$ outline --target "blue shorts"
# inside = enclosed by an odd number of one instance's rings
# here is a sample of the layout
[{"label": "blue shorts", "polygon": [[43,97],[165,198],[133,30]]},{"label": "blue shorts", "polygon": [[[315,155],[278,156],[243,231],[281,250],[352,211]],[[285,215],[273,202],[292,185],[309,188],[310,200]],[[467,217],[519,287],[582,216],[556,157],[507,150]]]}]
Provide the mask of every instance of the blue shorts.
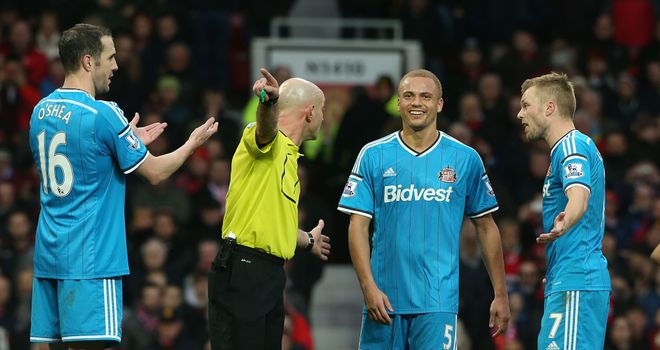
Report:
[{"label": "blue shorts", "polygon": [[545,298],[544,309],[538,341],[538,350],[554,350],[603,349],[609,307],[610,291],[563,291],[551,294]]},{"label": "blue shorts", "polygon": [[368,318],[367,314],[363,315],[359,344],[359,350],[419,349],[433,349],[456,350],[456,331],[457,315],[453,313],[439,313],[389,315],[392,321],[391,325],[380,324]]},{"label": "blue shorts", "polygon": [[103,340],[117,343],[121,341],[122,304],[122,277],[115,277],[103,279],[69,280],[42,278],[35,277],[33,281],[31,324],[30,341],[51,343],[95,341]]}]

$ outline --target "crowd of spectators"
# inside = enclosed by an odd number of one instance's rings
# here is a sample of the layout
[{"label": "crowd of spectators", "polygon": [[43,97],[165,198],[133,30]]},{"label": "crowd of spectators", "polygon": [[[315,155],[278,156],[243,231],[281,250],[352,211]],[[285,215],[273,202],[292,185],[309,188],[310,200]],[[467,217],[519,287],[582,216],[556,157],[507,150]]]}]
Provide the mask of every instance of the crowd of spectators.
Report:
[{"label": "crowd of spectators", "polygon": [[[660,350],[660,269],[647,257],[660,240],[660,32],[658,0],[508,1],[486,0],[375,0],[335,1],[341,16],[401,19],[405,38],[421,41],[425,67],[437,73],[444,85],[445,110],[439,115],[438,127],[480,152],[501,206],[495,217],[501,231],[512,315],[509,332],[493,341],[488,334],[489,283],[469,220],[461,236],[460,323],[459,349],[534,350],[543,306],[544,249],[533,240],[541,229],[541,189],[549,164],[549,147],[524,140],[517,118],[522,80],[554,70],[567,73],[575,84],[578,106],[575,115],[576,128],[594,138],[605,160],[607,184],[603,253],[608,259],[613,288],[606,343],[607,350]],[[116,101],[128,117],[139,111],[143,125],[160,120],[170,124],[165,133],[149,147],[152,154],[162,154],[181,144],[191,127],[212,114],[220,121],[220,132],[204,148],[197,150],[177,176],[155,187],[135,176],[128,177],[127,210],[129,257],[132,274],[125,279],[123,350],[208,348],[206,324],[207,272],[217,250],[232,157],[245,123],[251,116],[248,53],[252,37],[268,35],[268,21],[275,16],[286,16],[295,1],[127,0],[0,1],[0,348],[29,349],[30,304],[33,244],[39,209],[39,183],[26,136],[33,105],[63,83],[63,70],[56,48],[61,31],[80,21],[101,24],[113,29],[119,69],[112,79],[111,92],[102,98]],[[365,143],[400,128],[395,106],[397,76],[384,76],[372,85],[346,88],[326,87],[326,113],[320,141],[303,145],[306,156],[300,167],[300,227],[312,227],[318,218],[325,218],[334,245],[330,263],[349,263],[346,234],[347,217],[333,210],[356,155]],[[309,316],[314,283],[321,277],[323,265],[303,252],[287,264],[289,279],[284,349],[313,349]],[[281,80],[291,75],[286,67],[271,67]],[[353,33],[343,30],[340,35],[350,41]],[[382,32],[367,32],[368,37],[379,38]]]}]

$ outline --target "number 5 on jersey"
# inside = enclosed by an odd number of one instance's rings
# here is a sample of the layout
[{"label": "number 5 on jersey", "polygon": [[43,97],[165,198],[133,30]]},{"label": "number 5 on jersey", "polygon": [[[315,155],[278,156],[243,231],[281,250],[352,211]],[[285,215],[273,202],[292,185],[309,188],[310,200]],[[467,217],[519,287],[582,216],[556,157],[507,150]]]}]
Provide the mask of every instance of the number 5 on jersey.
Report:
[{"label": "number 5 on jersey", "polygon": [[[66,145],[66,134],[63,132],[56,133],[51,140],[50,144],[47,151],[47,157],[46,159],[45,134],[43,130],[38,136],[38,146],[40,167],[44,193],[49,194],[49,183],[51,192],[58,197],[65,197],[70,193],[72,188],[74,175],[70,161],[64,154],[55,152],[60,145]],[[57,175],[56,168],[61,168],[61,182],[57,182]]]},{"label": "number 5 on jersey", "polygon": [[447,343],[443,343],[443,350],[451,350],[452,348],[452,343],[453,339],[452,338],[453,326],[448,324],[446,325],[445,326],[444,338],[447,339]]}]

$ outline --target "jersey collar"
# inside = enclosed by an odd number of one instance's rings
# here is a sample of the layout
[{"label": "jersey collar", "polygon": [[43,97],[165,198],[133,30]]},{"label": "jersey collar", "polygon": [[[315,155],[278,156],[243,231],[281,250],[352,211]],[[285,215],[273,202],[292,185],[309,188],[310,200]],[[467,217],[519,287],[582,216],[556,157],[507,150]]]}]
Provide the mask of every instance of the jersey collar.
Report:
[{"label": "jersey collar", "polygon": [[555,143],[552,147],[550,153],[551,157],[554,151],[561,142],[562,141],[569,136],[572,132],[576,131],[576,129],[572,129],[569,131],[558,140]]},{"label": "jersey collar", "polygon": [[91,98],[93,97],[87,92],[81,89],[73,88],[65,88],[61,87],[55,90],[60,93],[82,93],[86,95]]},{"label": "jersey collar", "polygon": [[416,157],[421,157],[429,153],[436,148],[437,145],[439,144],[442,137],[442,132],[438,131],[438,135],[436,141],[425,150],[421,152],[419,152],[415,151],[412,147],[408,146],[403,140],[401,136],[401,131],[400,131],[398,132],[397,133],[397,139],[402,147],[411,154]]},{"label": "jersey collar", "polygon": [[293,142],[282,130],[279,130],[279,132],[281,135],[281,136],[285,138],[286,142],[290,148],[292,148],[297,154],[302,156],[302,155],[299,150],[299,147],[295,144]]}]

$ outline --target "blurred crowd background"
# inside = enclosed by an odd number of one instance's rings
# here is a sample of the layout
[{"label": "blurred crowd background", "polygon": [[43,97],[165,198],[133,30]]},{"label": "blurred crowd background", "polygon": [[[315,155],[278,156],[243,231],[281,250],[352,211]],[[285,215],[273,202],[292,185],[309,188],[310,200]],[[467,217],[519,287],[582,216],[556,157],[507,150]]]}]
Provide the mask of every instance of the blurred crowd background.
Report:
[{"label": "blurred crowd background", "polygon": [[[324,0],[333,10],[326,17],[399,19],[406,38],[421,41],[425,67],[438,75],[443,83],[445,104],[437,127],[476,149],[484,160],[501,208],[494,215],[501,231],[512,315],[510,331],[493,341],[488,334],[488,308],[493,295],[470,222],[465,221],[460,246],[460,349],[534,350],[543,306],[544,247],[534,244],[541,229],[541,189],[549,164],[549,148],[543,144],[526,142],[517,119],[522,80],[554,70],[567,73],[575,84],[577,98],[576,127],[594,139],[604,157],[607,177],[606,224],[603,251],[608,260],[613,288],[605,349],[628,350],[660,350],[660,270],[648,257],[660,240],[660,21],[658,0],[460,0]],[[119,69],[112,79],[111,92],[102,98],[116,101],[129,119],[139,111],[142,124],[165,120],[170,127],[149,149],[156,156],[179,146],[192,128],[211,115],[220,121],[220,132],[190,158],[184,168],[169,181],[154,187],[134,174],[128,177],[126,212],[131,275],[124,279],[124,320],[122,349],[208,349],[206,324],[207,272],[217,250],[230,172],[230,162],[245,123],[254,119],[255,102],[252,98],[248,55],[252,38],[269,35],[269,21],[276,16],[318,16],[313,0],[182,0],[21,0],[0,2],[0,349],[29,349],[30,305],[33,248],[39,209],[39,179],[28,146],[27,134],[32,106],[64,82],[57,46],[61,31],[81,21],[108,26],[113,31]],[[347,245],[348,217],[334,209],[356,154],[365,143],[398,129],[401,121],[396,110],[396,86],[400,77],[384,75],[368,86],[327,87],[325,119],[320,140],[302,145],[306,155],[300,165],[300,226],[309,229],[322,217],[334,243],[330,264],[350,264]],[[324,266],[303,252],[285,266],[289,274],[284,349],[313,349],[309,307],[315,283],[321,278]],[[291,66],[269,67],[281,82],[290,76]],[[339,36],[350,41],[356,33],[342,29]],[[384,33],[374,30],[364,34],[379,41]]]}]

